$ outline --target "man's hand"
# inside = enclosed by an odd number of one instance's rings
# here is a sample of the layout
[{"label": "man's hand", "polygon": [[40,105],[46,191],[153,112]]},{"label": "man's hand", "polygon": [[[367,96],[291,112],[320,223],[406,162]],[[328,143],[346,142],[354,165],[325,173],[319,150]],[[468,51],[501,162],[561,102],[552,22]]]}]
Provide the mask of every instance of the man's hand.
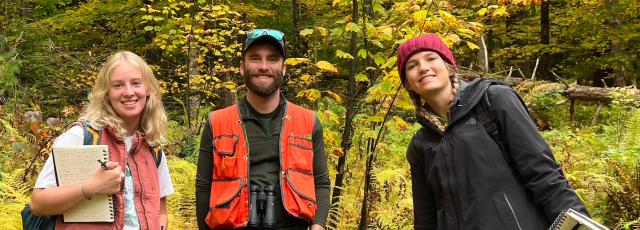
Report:
[{"label": "man's hand", "polygon": [[320,226],[322,225],[317,224],[313,224],[310,228],[310,230],[324,230],[324,227]]}]

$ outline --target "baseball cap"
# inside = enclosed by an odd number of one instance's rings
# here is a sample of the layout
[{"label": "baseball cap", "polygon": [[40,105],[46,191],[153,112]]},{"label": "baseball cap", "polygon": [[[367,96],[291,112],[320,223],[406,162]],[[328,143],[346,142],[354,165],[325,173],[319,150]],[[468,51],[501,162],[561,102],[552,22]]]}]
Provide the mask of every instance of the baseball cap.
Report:
[{"label": "baseball cap", "polygon": [[246,35],[246,39],[243,46],[242,54],[244,55],[249,48],[257,41],[265,40],[276,47],[282,54],[284,58],[285,56],[284,37],[284,33],[280,31],[272,29],[255,29],[247,32]]}]

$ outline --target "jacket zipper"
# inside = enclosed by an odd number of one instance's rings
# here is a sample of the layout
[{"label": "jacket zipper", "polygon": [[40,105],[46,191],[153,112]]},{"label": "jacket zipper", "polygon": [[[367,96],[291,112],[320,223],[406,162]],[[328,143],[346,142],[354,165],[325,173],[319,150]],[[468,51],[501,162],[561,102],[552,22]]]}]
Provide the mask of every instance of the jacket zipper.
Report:
[{"label": "jacket zipper", "polygon": [[[143,201],[144,199],[143,197],[144,193],[144,189],[142,185],[141,176],[138,162],[134,159],[133,161],[136,166],[137,176],[138,174],[138,179],[140,186],[140,203],[143,209],[143,214],[146,214],[147,213],[146,208]],[[141,216],[146,219],[147,226],[147,229],[150,229],[149,222],[145,215]],[[137,151],[138,145],[137,143],[136,146],[131,148],[133,151]],[[148,166],[148,161],[145,160],[146,165]],[[138,219],[142,218],[139,216],[138,215]],[[132,152],[131,157],[133,157],[133,153]],[[134,201],[134,208],[135,206],[135,199]],[[125,150],[125,154],[127,154],[126,152],[126,148]],[[135,190],[135,184],[134,186],[134,192]],[[135,140],[138,141],[140,140]]]},{"label": "jacket zipper", "polygon": [[504,198],[507,203],[507,205],[508,205],[512,215],[513,215],[514,218],[516,222],[518,229],[520,230],[522,229],[519,223],[518,219],[512,206],[506,194],[507,193],[503,193]]},{"label": "jacket zipper", "polygon": [[288,104],[289,103],[285,102],[284,109],[284,114],[282,118],[281,119],[281,124],[279,137],[278,142],[278,149],[281,172],[279,174],[279,180],[281,199],[283,206],[288,213],[292,213],[288,210],[287,204],[286,206],[285,201],[284,197],[285,195],[282,183],[285,176],[285,174],[284,176],[286,170],[284,167],[284,163],[282,158],[283,154],[282,145],[282,141],[283,135],[285,131],[284,128],[288,115]]},{"label": "jacket zipper", "polygon": [[[458,207],[456,203],[455,198],[454,189],[452,188],[453,180],[453,176],[449,176],[447,182],[447,187],[449,191],[451,202],[453,205],[453,210],[455,217],[455,223],[457,227],[454,229],[460,229],[461,224],[460,223],[461,219],[458,217],[462,216],[458,213]],[[442,141],[443,159],[446,173],[449,174],[449,167],[447,163],[447,141],[445,136],[443,134]]]}]

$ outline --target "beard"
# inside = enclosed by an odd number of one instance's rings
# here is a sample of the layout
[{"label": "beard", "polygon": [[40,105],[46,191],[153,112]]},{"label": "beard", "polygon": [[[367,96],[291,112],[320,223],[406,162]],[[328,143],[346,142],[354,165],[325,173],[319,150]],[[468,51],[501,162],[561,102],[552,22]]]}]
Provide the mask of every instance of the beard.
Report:
[{"label": "beard", "polygon": [[[277,73],[259,73],[256,71],[252,71],[245,68],[244,73],[243,79],[245,84],[249,91],[259,96],[264,97],[268,97],[273,95],[280,87],[284,82],[284,78],[282,72],[274,71]],[[253,77],[258,75],[267,75],[272,77],[273,81],[266,85],[261,85],[256,83],[257,78]]]}]

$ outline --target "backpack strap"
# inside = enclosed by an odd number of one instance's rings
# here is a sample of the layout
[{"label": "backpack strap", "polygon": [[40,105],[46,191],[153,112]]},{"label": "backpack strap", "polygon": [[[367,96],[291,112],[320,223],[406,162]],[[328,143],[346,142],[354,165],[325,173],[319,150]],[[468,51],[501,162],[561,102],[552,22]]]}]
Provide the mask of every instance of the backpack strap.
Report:
[{"label": "backpack strap", "polygon": [[[480,123],[484,126],[486,131],[491,137],[499,146],[502,151],[505,160],[510,166],[512,161],[509,153],[505,146],[502,135],[500,131],[500,124],[495,118],[490,102],[488,92],[490,85],[507,85],[501,82],[493,80],[489,80],[488,85],[483,92],[482,98],[478,103],[473,110],[476,117]],[[532,122],[534,121],[532,116],[524,101],[518,94],[514,92],[515,95],[529,116]]]},{"label": "backpack strap", "polygon": [[95,129],[89,125],[89,123],[85,120],[81,120],[81,125],[83,129],[84,137],[83,141],[83,145],[96,145],[100,143],[101,143],[101,130],[97,129]]},{"label": "backpack strap", "polygon": [[163,152],[164,154],[163,150],[160,145],[155,145],[157,146],[151,146],[150,148],[152,156],[155,162],[156,167],[158,168],[160,165],[162,158]]},{"label": "backpack strap", "polygon": [[488,92],[488,87],[483,93],[482,98],[473,110],[475,115],[478,120],[484,127],[487,132],[491,137],[498,145],[500,149],[507,164],[511,165],[511,159],[506,148],[502,139],[502,135],[500,131],[500,127],[494,116],[489,99]]}]

